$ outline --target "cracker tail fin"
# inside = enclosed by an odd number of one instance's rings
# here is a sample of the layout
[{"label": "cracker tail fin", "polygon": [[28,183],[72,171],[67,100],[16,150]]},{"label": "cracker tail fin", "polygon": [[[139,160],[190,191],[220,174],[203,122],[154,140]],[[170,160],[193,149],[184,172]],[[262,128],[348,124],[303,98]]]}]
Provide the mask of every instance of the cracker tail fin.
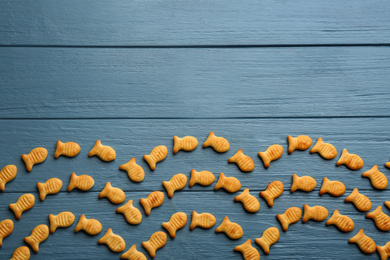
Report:
[{"label": "cracker tail fin", "polygon": [[345,202],[350,202],[352,201],[359,195],[358,188],[355,188],[349,196],[345,198]]},{"label": "cracker tail fin", "polygon": [[216,190],[220,189],[223,185],[225,178],[225,177],[224,173],[221,172],[217,183],[214,188],[214,190]]},{"label": "cracker tail fin", "polygon": [[291,154],[296,148],[296,139],[294,138],[290,135],[287,136],[289,137],[287,137],[289,145],[288,150],[288,154]]},{"label": "cracker tail fin", "polygon": [[168,194],[168,197],[171,198],[173,197],[174,191],[170,182],[168,181],[163,181],[162,183]]},{"label": "cracker tail fin", "polygon": [[55,160],[56,159],[61,155],[62,155],[63,150],[64,146],[64,142],[63,144],[59,139],[57,142],[56,150],[54,156]]},{"label": "cracker tail fin", "polygon": [[338,217],[341,216],[341,215],[338,210],[339,209],[335,209],[332,216],[331,217],[326,223],[326,225],[330,225],[335,224]]},{"label": "cracker tail fin", "polygon": [[156,162],[152,159],[150,155],[144,155],[143,158],[148,164],[151,170],[154,171],[156,167]]},{"label": "cracker tail fin", "polygon": [[232,163],[237,162],[237,159],[241,157],[243,154],[243,149],[239,149],[233,156],[228,159],[228,163]]},{"label": "cracker tail fin", "polygon": [[289,230],[288,229],[289,224],[288,221],[286,221],[285,216],[282,214],[277,214],[276,216],[278,220],[282,226],[283,230],[285,231]]},{"label": "cracker tail fin", "polygon": [[20,220],[19,219],[21,218],[21,214],[23,214],[17,210],[17,208],[16,203],[12,203],[14,204],[9,204],[9,208],[14,212],[16,219]]},{"label": "cracker tail fin", "polygon": [[73,171],[71,174],[70,182],[68,186],[68,192],[72,191],[75,187],[75,182],[77,177],[75,173]]},{"label": "cracker tail fin", "polygon": [[228,222],[230,222],[228,216],[225,216],[221,224],[217,227],[215,231],[216,233],[223,232],[224,229]]},{"label": "cracker tail fin", "polygon": [[243,192],[234,198],[234,201],[241,201],[243,197],[244,198],[246,196],[251,195],[249,194],[249,190],[247,187]]},{"label": "cracker tail fin", "polygon": [[314,153],[319,152],[320,148],[324,143],[322,138],[320,137],[319,137],[316,143],[312,148],[310,151],[310,153]]},{"label": "cracker tail fin", "polygon": [[189,183],[189,187],[190,187],[194,186],[197,181],[197,174],[198,172],[194,169],[192,169],[191,172],[191,177]]},{"label": "cracker tail fin", "polygon": [[197,226],[197,222],[199,214],[195,211],[193,211],[192,214],[192,220],[190,226],[190,230],[192,230]]},{"label": "cracker tail fin", "polygon": [[142,198],[141,197],[140,202],[144,209],[146,215],[150,215],[151,209],[151,207],[147,201],[147,199]]},{"label": "cracker tail fin", "polygon": [[80,231],[83,227],[84,223],[86,220],[86,218],[84,214],[83,213],[80,217],[79,221],[74,230],[76,232]]},{"label": "cracker tail fin", "polygon": [[33,165],[33,164],[30,160],[28,155],[24,154],[23,153],[21,157],[24,162],[26,166],[27,171],[30,172],[31,172]]},{"label": "cracker tail fin", "polygon": [[299,177],[295,174],[293,174],[292,179],[293,179],[292,181],[292,185],[290,190],[291,192],[295,192],[298,188],[299,186],[298,181],[299,183]]},{"label": "cracker tail fin", "polygon": [[338,161],[337,160],[336,166],[342,165],[342,164],[346,163],[346,160],[349,154],[347,150],[348,149],[343,149],[342,154]]},{"label": "cracker tail fin", "polygon": [[211,145],[212,142],[215,137],[215,136],[214,132],[211,131],[208,137],[204,143],[203,144],[203,148],[205,148]]},{"label": "cracker tail fin", "polygon": [[99,199],[107,196],[107,195],[112,188],[111,183],[109,182],[107,182],[103,190],[99,193],[98,197]]},{"label": "cracker tail fin", "polygon": [[270,163],[271,161],[268,156],[266,152],[259,152],[258,155],[262,160],[265,168],[269,168]]},{"label": "cracker tail fin", "polygon": [[182,139],[177,136],[174,136],[174,140],[173,138],[174,142],[173,153],[175,154],[181,149],[180,146],[180,140]]},{"label": "cracker tail fin", "polygon": [[270,247],[268,243],[263,240],[265,239],[257,238],[256,237],[255,241],[263,250],[265,254],[269,254],[269,249]]},{"label": "cracker tail fin", "polygon": [[374,218],[381,213],[382,213],[382,206],[378,206],[375,210],[371,212],[366,215],[366,218]]},{"label": "cracker tail fin", "polygon": [[360,239],[361,241],[361,238],[365,236],[364,231],[365,230],[361,229],[359,231],[354,237],[350,238],[348,242],[351,243],[355,243],[359,241]]},{"label": "cracker tail fin", "polygon": [[170,238],[175,238],[176,234],[176,231],[169,222],[164,222],[163,224],[162,222],[162,227],[167,230],[169,234],[172,237]]},{"label": "cracker tail fin", "polygon": [[303,223],[306,223],[310,218],[310,208],[307,203],[306,205],[305,203],[304,208],[304,214],[302,220]]},{"label": "cracker tail fin", "polygon": [[50,231],[52,233],[54,233],[57,228],[57,226],[55,222],[56,217],[52,214],[49,214]]},{"label": "cracker tail fin", "polygon": [[321,188],[319,192],[319,195],[322,195],[326,193],[328,188],[328,186],[330,182],[328,178],[326,177],[324,177],[323,182]]},{"label": "cracker tail fin", "polygon": [[89,157],[96,155],[97,153],[98,148],[102,146],[101,143],[101,141],[99,140],[97,140],[94,146],[90,151],[88,154]]},{"label": "cracker tail fin", "polygon": [[102,237],[98,240],[98,244],[100,244],[105,243],[105,242],[109,236],[110,237],[112,235],[113,235],[112,229],[110,228],[109,228],[103,237]]}]

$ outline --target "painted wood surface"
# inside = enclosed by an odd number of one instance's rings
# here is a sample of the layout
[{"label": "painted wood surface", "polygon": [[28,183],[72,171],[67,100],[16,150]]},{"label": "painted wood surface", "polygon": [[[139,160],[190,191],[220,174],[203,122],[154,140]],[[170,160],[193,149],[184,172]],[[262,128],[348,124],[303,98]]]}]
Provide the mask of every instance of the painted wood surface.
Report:
[{"label": "painted wood surface", "polygon": [[[0,135],[2,166],[11,163],[17,165],[19,171],[17,177],[6,186],[6,191],[0,194],[0,216],[15,219],[6,205],[15,201],[23,193],[30,192],[37,196],[36,182],[53,177],[63,179],[64,185],[60,194],[48,196],[44,202],[37,201],[35,206],[23,215],[21,220],[16,221],[14,233],[4,241],[4,245],[0,251],[0,258],[9,257],[14,249],[23,243],[22,238],[28,235],[33,227],[41,223],[48,223],[47,214],[69,210],[74,212],[77,220],[81,214],[101,220],[105,229],[111,227],[126,240],[128,247],[134,243],[139,247],[155,231],[162,230],[161,223],[167,221],[174,212],[183,211],[189,215],[193,211],[214,213],[218,225],[226,214],[244,228],[244,237],[236,241],[230,240],[222,234],[215,234],[214,229],[189,231],[189,222],[174,240],[169,239],[166,247],[157,253],[157,259],[201,259],[205,258],[220,259],[229,258],[240,259],[240,255],[232,250],[247,239],[259,237],[266,228],[272,226],[281,227],[274,216],[291,206],[322,205],[328,208],[330,215],[336,207],[341,213],[349,215],[355,222],[356,228],[350,233],[343,233],[322,223],[309,222],[292,225],[288,232],[281,232],[281,239],[271,250],[271,254],[267,256],[256,246],[264,259],[300,259],[304,258],[339,259],[378,259],[376,254],[364,256],[355,245],[349,245],[346,241],[362,228],[380,245],[388,241],[388,234],[377,229],[372,221],[368,220],[349,203],[344,203],[344,199],[356,186],[371,199],[375,208],[389,198],[388,190],[378,191],[371,187],[369,180],[361,177],[361,173],[369,169],[375,164],[379,164],[381,171],[388,175],[389,171],[382,165],[389,160],[390,143],[387,137],[389,118],[346,118],[332,119],[321,118],[317,119],[289,119],[153,120],[1,120]],[[124,190],[128,199],[133,199],[137,207],[143,212],[138,200],[154,190],[165,191],[160,183],[180,172],[189,176],[191,168],[211,170],[218,177],[220,172],[237,177],[242,183],[242,190],[248,187],[261,203],[260,212],[253,214],[246,213],[240,203],[233,202],[233,198],[240,193],[230,194],[222,190],[213,191],[213,185],[208,187],[195,186],[176,193],[172,199],[165,198],[164,204],[147,217],[143,214],[143,222],[138,226],[129,226],[122,216],[115,213],[116,206],[104,199],[99,200],[97,196],[107,181]],[[102,234],[95,237],[73,232],[74,225],[69,229],[59,230],[42,244],[41,251],[31,259],[68,259],[76,255],[78,259],[119,259],[104,246],[97,246],[97,240]],[[296,151],[291,155],[286,155],[287,135],[307,134],[315,140],[320,136],[335,146],[339,152],[344,148],[364,158],[365,166],[354,173],[343,166],[335,167],[336,159],[328,161],[306,151]],[[195,135],[202,145],[210,130],[230,140],[231,148],[227,153],[219,154],[208,148],[197,147],[193,152],[181,152],[172,155],[173,136]],[[37,146],[44,146],[49,150],[49,156],[45,162],[34,167],[31,173],[27,173],[19,156]],[[95,187],[90,192],[66,191],[71,171],[81,174],[89,174],[95,178]],[[269,208],[263,199],[258,196],[258,192],[265,189],[268,183],[277,179],[285,183],[285,190],[282,196],[276,200],[274,208]],[[135,156],[146,172],[145,181],[135,184],[129,180],[126,173],[118,170],[118,166]],[[96,157],[88,158],[87,154],[97,138],[117,151],[117,160],[106,164]],[[301,192],[289,193],[292,173],[313,176],[317,181],[317,188],[310,193]],[[281,159],[272,163],[269,169],[265,170],[256,153],[275,143],[281,144],[286,150]],[[251,173],[241,173],[235,164],[227,164],[227,159],[240,148],[254,159],[257,168]],[[166,145],[169,150],[168,158],[157,165],[157,170],[151,172],[141,157],[157,145]],[[57,138],[66,141],[72,140],[79,143],[82,149],[76,158],[53,158]],[[319,196],[318,192],[325,176],[333,180],[339,180],[345,183],[347,191],[343,196],[336,198],[326,195]]]},{"label": "painted wood surface", "polygon": [[0,77],[2,85],[0,99],[0,118],[211,118],[312,117],[389,116],[390,99],[388,82],[390,82],[390,47],[335,47],[317,48],[191,49],[128,49],[20,48],[0,48]]},{"label": "painted wood surface", "polygon": [[390,6],[388,0],[378,0],[373,3],[362,0],[350,1],[341,0],[317,1],[305,0],[287,1],[257,0],[233,1],[206,1],[202,0],[192,1],[161,1],[157,0],[147,1],[79,1],[75,0],[63,1],[20,1],[7,0],[0,3],[0,45],[90,45],[129,46],[140,45],[144,46],[165,45],[214,45],[269,44],[273,45],[286,44],[328,44],[389,43],[390,22],[389,18]]}]

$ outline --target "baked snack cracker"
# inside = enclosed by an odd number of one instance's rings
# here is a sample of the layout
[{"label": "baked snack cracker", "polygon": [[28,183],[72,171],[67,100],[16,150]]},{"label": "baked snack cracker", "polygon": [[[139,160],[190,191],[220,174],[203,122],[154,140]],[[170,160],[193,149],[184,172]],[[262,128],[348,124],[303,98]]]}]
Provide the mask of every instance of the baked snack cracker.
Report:
[{"label": "baked snack cracker", "polygon": [[344,164],[350,169],[353,170],[357,170],[363,167],[364,163],[362,159],[357,155],[348,153],[347,149],[343,149],[342,155],[341,156],[337,162],[336,165],[337,166]]},{"label": "baked snack cracker", "polygon": [[243,231],[242,227],[238,224],[230,221],[227,215],[225,217],[220,225],[220,226],[217,227],[215,231],[217,233],[223,232],[231,239],[238,239],[242,237],[243,235]]},{"label": "baked snack cracker", "polygon": [[244,259],[247,260],[260,260],[260,255],[256,248],[254,248],[251,244],[251,239],[248,239],[245,243],[235,247],[234,250],[242,253]]},{"label": "baked snack cracker", "polygon": [[312,140],[309,136],[305,135],[301,135],[296,137],[295,138],[290,135],[288,137],[289,146],[288,151],[289,155],[290,154],[295,150],[307,150],[312,144]]},{"label": "baked snack cracker", "polygon": [[0,247],[2,247],[3,239],[11,234],[14,228],[14,224],[12,220],[8,219],[6,219],[0,222]]},{"label": "baked snack cracker", "polygon": [[258,154],[259,156],[262,160],[265,168],[269,168],[270,162],[278,159],[282,156],[283,152],[283,148],[282,146],[278,144],[274,144],[274,145],[269,146],[265,152],[259,152]]},{"label": "baked snack cracker", "polygon": [[260,204],[256,197],[255,197],[249,193],[249,189],[247,188],[239,195],[234,198],[234,202],[235,201],[243,202],[242,203],[246,211],[253,213],[258,211],[260,208]]},{"label": "baked snack cracker", "polygon": [[313,190],[316,186],[317,184],[314,178],[310,176],[305,176],[299,177],[298,175],[294,174],[293,175],[293,180],[292,185],[290,191],[293,192],[294,192],[299,189],[300,190],[308,192]]},{"label": "baked snack cracker", "polygon": [[328,216],[328,211],[325,207],[321,206],[315,206],[311,207],[306,204],[304,206],[304,213],[302,221],[304,223],[311,219],[317,221],[321,221],[325,220]]},{"label": "baked snack cracker", "polygon": [[336,225],[336,227],[340,230],[344,232],[349,232],[353,230],[354,228],[354,223],[352,219],[345,215],[341,215],[337,209],[335,209],[332,216],[331,217],[326,223],[326,225]]},{"label": "baked snack cracker", "polygon": [[212,214],[208,213],[203,213],[199,214],[195,211],[193,211],[192,214],[192,219],[190,227],[190,230],[192,230],[196,227],[198,226],[205,229],[208,229],[214,226],[216,222],[216,219]]},{"label": "baked snack cracker", "polygon": [[170,180],[171,181],[163,181],[162,183],[168,194],[168,198],[172,198],[175,191],[182,189],[186,186],[187,181],[187,177],[183,174],[180,173],[173,176]]},{"label": "baked snack cracker", "polygon": [[324,195],[322,194],[328,193],[332,195],[337,197],[342,195],[345,193],[346,189],[345,185],[342,182],[338,181],[328,181],[330,180],[326,177],[324,177],[324,178],[321,189],[320,188],[319,195]]},{"label": "baked snack cracker", "polygon": [[141,182],[144,178],[145,174],[143,168],[139,165],[136,163],[136,159],[134,158],[133,157],[130,161],[120,166],[119,169],[127,172],[128,174],[129,179],[135,182]]},{"label": "baked snack cracker", "polygon": [[169,222],[166,222],[162,224],[163,228],[165,228],[168,232],[170,234],[171,238],[175,238],[176,234],[176,231],[182,228],[186,225],[187,221],[187,215],[183,212],[178,212],[174,214],[173,214],[170,219]]},{"label": "baked snack cracker", "polygon": [[87,191],[91,189],[94,185],[94,179],[90,176],[86,175],[82,175],[78,176],[73,172],[72,171],[70,181],[67,191],[68,189],[68,192],[74,189],[75,188],[85,191]]},{"label": "baked snack cracker", "polygon": [[210,132],[208,137],[206,141],[203,144],[203,148],[209,147],[210,146],[216,151],[220,153],[223,153],[229,150],[230,146],[229,142],[224,138],[215,136],[214,132]]},{"label": "baked snack cracker", "polygon": [[368,177],[371,181],[372,186],[376,188],[377,189],[383,189],[387,188],[388,184],[388,180],[386,176],[381,172],[378,169],[378,165],[374,165],[370,170],[363,173],[362,176],[364,177]]},{"label": "baked snack cracker", "polygon": [[263,250],[266,254],[269,254],[269,250],[270,246],[274,244],[279,240],[280,234],[279,229],[275,227],[271,227],[266,230],[263,233],[261,238],[256,238],[255,241]]},{"label": "baked snack cracker", "polygon": [[34,206],[35,202],[35,198],[33,194],[24,194],[18,198],[17,202],[13,204],[9,204],[9,208],[14,212],[16,219],[20,219],[23,212],[30,209]]},{"label": "baked snack cracker", "polygon": [[390,241],[388,242],[383,246],[381,246],[377,245],[377,250],[380,256],[381,260],[387,260],[390,256]]},{"label": "baked snack cracker", "polygon": [[373,219],[377,228],[383,231],[389,231],[390,229],[390,217],[382,211],[382,206],[378,206],[374,211],[367,214],[366,217],[367,218]]},{"label": "baked snack cracker", "polygon": [[222,188],[231,193],[237,192],[241,187],[241,183],[240,182],[237,178],[233,177],[227,177],[223,174],[225,173],[220,173],[219,179],[217,183],[214,188],[214,190],[218,190],[218,189]]},{"label": "baked snack cracker", "polygon": [[17,173],[17,167],[14,165],[8,165],[4,167],[3,167],[0,172],[0,191],[4,191],[6,183],[7,183],[15,178]]},{"label": "baked snack cracker", "polygon": [[79,232],[80,230],[84,230],[87,234],[92,235],[96,235],[100,233],[102,229],[102,225],[98,220],[94,219],[87,219],[83,213],[80,217],[79,221],[74,230],[75,232]]},{"label": "baked snack cracker", "polygon": [[159,231],[151,235],[150,239],[148,241],[142,242],[142,246],[147,250],[152,258],[156,257],[155,256],[156,251],[161,248],[164,247],[167,241],[167,236],[165,232]]},{"label": "baked snack cracker", "polygon": [[358,188],[355,188],[349,196],[345,198],[345,202],[352,202],[358,210],[363,211],[368,211],[371,209],[372,205],[371,201],[370,200],[367,196],[364,195],[359,193]]},{"label": "baked snack cracker", "polygon": [[63,143],[59,140],[57,142],[57,147],[54,156],[54,158],[57,158],[62,155],[69,157],[74,157],[79,154],[79,153],[81,149],[79,145],[77,143],[73,142],[69,142]]},{"label": "baked snack cracker", "polygon": [[280,196],[283,192],[284,187],[282,182],[280,181],[273,181],[268,185],[266,190],[259,193],[266,201],[269,206],[272,207],[273,207],[273,200]]},{"label": "baked snack cracker", "polygon": [[160,191],[154,191],[148,195],[146,199],[142,198],[140,199],[140,203],[141,203],[145,211],[146,216],[147,215],[150,215],[151,211],[151,209],[157,207],[161,206],[164,201],[164,194]]},{"label": "baked snack cracker", "polygon": [[94,146],[90,152],[88,154],[89,157],[95,156],[96,155],[102,160],[107,162],[115,160],[116,156],[116,152],[115,151],[112,147],[104,145],[102,145],[100,140],[97,140]]},{"label": "baked snack cracker", "polygon": [[40,147],[33,149],[28,155],[24,154],[21,156],[26,166],[27,171],[30,172],[35,164],[37,164],[41,163],[46,160],[48,153],[46,149],[42,147]]},{"label": "baked snack cracker", "polygon": [[110,250],[117,253],[118,252],[123,252],[126,246],[125,242],[121,236],[114,234],[111,228],[109,228],[103,237],[98,240],[98,244],[106,244]]},{"label": "baked snack cracker", "polygon": [[228,163],[236,163],[240,170],[244,172],[248,172],[252,171],[255,167],[254,161],[248,156],[243,153],[243,149],[240,149],[236,152],[237,153],[228,159]]},{"label": "baked snack cracker", "polygon": [[198,141],[195,137],[191,136],[186,136],[182,138],[180,138],[176,136],[174,136],[174,143],[173,152],[175,155],[178,151],[182,150],[186,151],[190,151],[194,150],[197,146],[198,145]]},{"label": "baked snack cracker", "polygon": [[310,153],[319,153],[322,158],[329,160],[335,158],[337,155],[337,151],[335,147],[332,144],[328,143],[324,143],[322,138],[320,137],[319,137],[316,144],[313,147],[310,151]]},{"label": "baked snack cracker", "polygon": [[384,203],[390,210],[390,201],[385,201]]},{"label": "baked snack cracker", "polygon": [[365,234],[363,229],[359,229],[361,230],[353,237],[349,239],[349,243],[355,243],[358,245],[362,252],[369,254],[374,253],[376,250],[376,245],[373,239],[365,235]]},{"label": "baked snack cracker", "polygon": [[129,250],[121,255],[121,259],[136,260],[147,260],[146,256],[141,252],[137,251],[136,246],[135,244],[131,246]]},{"label": "baked snack cracker", "polygon": [[276,216],[279,221],[281,224],[284,231],[286,231],[288,230],[288,226],[291,224],[298,222],[302,215],[302,211],[300,208],[296,207],[290,207],[282,214],[277,214]]},{"label": "baked snack cracker", "polygon": [[110,182],[107,182],[104,189],[102,190],[98,196],[99,199],[105,197],[107,197],[111,203],[118,204],[119,204],[125,201],[125,193],[121,189],[116,187],[112,187]]},{"label": "baked snack cracker", "polygon": [[194,169],[192,169],[191,172],[191,178],[189,182],[189,187],[191,187],[196,184],[199,184],[203,186],[208,186],[212,184],[214,182],[215,178],[214,174],[208,171],[202,171],[198,172]]},{"label": "baked snack cracker", "polygon": [[142,222],[142,215],[139,209],[133,206],[133,200],[129,200],[126,204],[116,209],[116,213],[122,213],[129,224],[136,225]]},{"label": "baked snack cracker", "polygon": [[29,260],[31,255],[29,248],[26,246],[19,246],[14,252],[11,259],[9,260]]},{"label": "baked snack cracker", "polygon": [[37,226],[32,230],[32,231],[31,235],[27,237],[24,238],[24,241],[29,244],[34,251],[37,252],[39,251],[39,245],[48,238],[49,234],[49,229],[47,225],[42,224]]},{"label": "baked snack cracker", "polygon": [[162,145],[161,145],[154,148],[149,155],[145,155],[143,156],[144,160],[148,163],[151,170],[154,171],[156,168],[156,164],[161,161],[165,159],[168,153],[168,150],[166,146]]},{"label": "baked snack cracker", "polygon": [[43,201],[49,193],[50,194],[57,194],[61,190],[63,183],[60,179],[56,178],[53,178],[49,179],[44,183],[37,182],[37,187],[39,191],[40,196],[40,200]]},{"label": "baked snack cracker", "polygon": [[50,230],[51,233],[54,233],[57,228],[60,227],[67,227],[71,226],[74,222],[75,218],[74,214],[68,211],[64,211],[66,212],[62,212],[57,215],[49,214]]}]

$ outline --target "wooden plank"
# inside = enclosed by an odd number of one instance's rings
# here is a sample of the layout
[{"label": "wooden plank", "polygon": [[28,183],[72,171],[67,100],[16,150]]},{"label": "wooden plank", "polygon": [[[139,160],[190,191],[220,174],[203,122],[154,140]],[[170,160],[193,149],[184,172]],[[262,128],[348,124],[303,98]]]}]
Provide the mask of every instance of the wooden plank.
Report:
[{"label": "wooden plank", "polygon": [[355,48],[265,48],[243,49],[112,49],[24,48],[0,48],[1,61],[0,66],[0,118],[187,118],[299,117],[390,116],[390,96],[386,82],[390,82],[390,49],[385,47]]},{"label": "wooden plank", "polygon": [[381,0],[370,3],[360,0],[354,2],[333,0],[325,1],[296,0],[287,2],[266,0],[261,2],[253,0],[239,1],[179,1],[143,1],[79,1],[75,0],[65,1],[19,1],[8,0],[0,2],[0,44],[7,45],[113,45],[189,45],[292,44],[322,44],[389,43],[390,20],[388,18],[390,7],[389,1]]}]

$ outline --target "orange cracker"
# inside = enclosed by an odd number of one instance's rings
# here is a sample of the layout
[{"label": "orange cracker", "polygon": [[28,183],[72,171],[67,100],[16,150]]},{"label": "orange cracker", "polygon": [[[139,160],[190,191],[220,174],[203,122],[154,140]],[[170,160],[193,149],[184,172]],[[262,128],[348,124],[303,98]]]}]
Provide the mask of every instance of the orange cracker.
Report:
[{"label": "orange cracker", "polygon": [[150,215],[151,211],[151,209],[157,207],[161,206],[164,201],[164,193],[163,193],[160,191],[154,191],[148,195],[146,199],[141,198],[140,201],[145,211],[146,216],[147,215]]},{"label": "orange cracker", "polygon": [[29,260],[31,255],[29,248],[26,246],[19,246],[14,252],[11,259],[9,260]]},{"label": "orange cracker", "polygon": [[147,260],[146,256],[141,252],[137,251],[136,246],[135,244],[131,246],[129,250],[121,255],[121,259],[136,260]]},{"label": "orange cracker", "polygon": [[288,137],[289,146],[288,151],[289,155],[290,154],[295,150],[307,150],[312,144],[312,140],[309,136],[305,135],[301,135],[296,137],[295,138],[290,135]]},{"label": "orange cracker", "polygon": [[269,206],[272,207],[273,207],[273,203],[274,199],[275,199],[281,195],[282,195],[284,187],[282,182],[278,181],[273,181],[268,185],[266,190],[259,193],[266,201]]},{"label": "orange cracker", "polygon": [[2,247],[3,239],[11,234],[14,228],[14,224],[12,220],[8,219],[6,219],[0,222],[0,247]]},{"label": "orange cracker", "polygon": [[112,147],[104,145],[102,145],[100,140],[97,140],[94,146],[90,152],[88,154],[89,157],[95,156],[96,155],[102,160],[107,162],[115,160],[116,156],[116,152],[115,151]]},{"label": "orange cracker", "polygon": [[194,150],[197,146],[198,145],[198,141],[195,137],[191,136],[186,136],[182,138],[180,138],[176,136],[174,136],[174,143],[173,152],[175,155],[178,151],[182,150],[186,151],[190,151]]},{"label": "orange cracker", "polygon": [[134,158],[133,157],[130,161],[120,166],[119,169],[127,172],[128,174],[129,179],[135,182],[141,182],[144,178],[145,174],[143,168],[139,165],[136,163],[136,159]]},{"label": "orange cracker", "polygon": [[358,245],[362,252],[369,254],[374,253],[376,250],[376,245],[373,239],[365,235],[365,234],[363,229],[359,229],[361,230],[353,237],[349,239],[349,243],[355,243]]},{"label": "orange cracker", "polygon": [[358,210],[363,211],[368,211],[372,208],[372,204],[370,200],[367,196],[364,195],[359,193],[358,188],[355,188],[349,196],[345,198],[345,202],[352,202]]},{"label": "orange cracker", "polygon": [[283,148],[282,146],[278,144],[274,144],[274,145],[269,146],[265,152],[259,152],[258,154],[259,156],[262,160],[265,168],[269,168],[270,162],[278,159],[282,156],[283,152]]},{"label": "orange cracker", "polygon": [[271,227],[266,230],[263,233],[261,238],[256,238],[255,241],[263,250],[266,254],[269,254],[269,250],[270,246],[274,244],[279,240],[280,234],[279,229],[275,227]]},{"label": "orange cracker", "polygon": [[378,165],[374,165],[370,170],[363,173],[362,176],[364,177],[368,177],[371,181],[372,186],[377,189],[383,189],[387,188],[388,184],[388,180],[386,176],[381,172],[378,169]]},{"label": "orange cracker", "polygon": [[248,172],[252,171],[255,167],[254,161],[248,156],[243,153],[243,149],[240,149],[236,152],[237,153],[228,159],[228,163],[236,163],[240,170],[244,172]]},{"label": "orange cracker", "polygon": [[6,183],[7,183],[15,178],[17,174],[17,167],[14,165],[8,165],[4,167],[3,167],[0,172],[0,191],[4,191]]},{"label": "orange cracker", "polygon": [[241,188],[241,184],[239,180],[237,178],[233,177],[227,177],[223,174],[225,173],[221,173],[218,181],[214,188],[214,190],[218,190],[218,189],[222,188],[231,193],[235,193],[236,192]]},{"label": "orange cracker", "polygon": [[40,197],[41,201],[43,201],[49,193],[50,194],[57,194],[61,190],[63,183],[60,179],[56,178],[50,178],[52,179],[48,179],[45,183],[42,183],[38,182],[37,185],[38,191],[39,189]]},{"label": "orange cracker", "polygon": [[187,181],[187,177],[183,174],[176,174],[169,180],[171,181],[163,181],[162,183],[168,194],[168,198],[172,198],[175,191],[183,189],[186,185]]},{"label": "orange cracker", "polygon": [[24,238],[24,241],[29,244],[34,251],[37,252],[39,251],[39,245],[48,238],[49,234],[49,229],[47,225],[42,224],[37,226],[32,230],[32,231],[31,235],[27,237]]},{"label": "orange cracker", "polygon": [[33,194],[24,194],[18,198],[17,202],[13,204],[9,204],[9,208],[14,212],[16,219],[20,219],[23,212],[30,209],[34,206],[35,202],[35,198]]},{"label": "orange cracker", "polygon": [[247,260],[260,260],[260,255],[257,249],[252,246],[251,243],[251,239],[249,239],[243,244],[235,247],[234,250],[242,253],[244,259]]},{"label": "orange cracker", "polygon": [[230,146],[229,142],[224,138],[215,136],[214,132],[210,132],[208,137],[206,141],[203,144],[203,148],[210,147],[210,146],[216,151],[220,153],[223,153],[229,150]]},{"label": "orange cracker", "polygon": [[190,226],[190,230],[192,230],[196,227],[198,226],[205,229],[208,229],[214,226],[216,222],[216,219],[212,214],[208,213],[203,213],[199,214],[195,211],[193,211],[192,214],[192,221]]},{"label": "orange cracker", "polygon": [[111,203],[118,204],[119,204],[125,201],[125,193],[121,189],[116,187],[112,187],[110,182],[107,182],[104,189],[102,190],[98,196],[99,199],[105,197],[107,197]]},{"label": "orange cracker", "polygon": [[256,197],[255,197],[249,193],[249,189],[247,188],[239,195],[234,198],[234,202],[235,201],[243,202],[242,203],[246,211],[253,213],[258,211],[260,208],[260,204]]},{"label": "orange cracker", "polygon": [[71,226],[74,222],[75,218],[74,214],[68,211],[64,211],[66,212],[62,212],[57,215],[49,214],[50,230],[51,233],[54,233],[57,228],[60,227],[67,227]]},{"label": "orange cracker", "polygon": [[328,193],[336,197],[343,195],[345,193],[346,189],[345,185],[342,182],[338,181],[329,181],[329,180],[326,176],[323,181],[323,183],[319,193],[319,195],[324,195],[322,194]]},{"label": "orange cracker", "polygon": [[294,174],[293,175],[293,182],[291,188],[291,192],[294,192],[299,189],[307,192],[311,191],[315,188],[317,184],[314,178],[310,176],[305,176],[299,177],[298,175]]},{"label": "orange cracker", "polygon": [[124,250],[126,246],[125,242],[121,236],[114,234],[111,228],[109,228],[103,237],[98,240],[98,244],[106,244],[110,250],[117,253],[120,252],[124,251]]},{"label": "orange cracker", "polygon": [[129,224],[136,225],[142,222],[142,215],[139,209],[133,206],[133,200],[129,200],[126,204],[116,209],[116,213],[122,213]]},{"label": "orange cracker", "polygon": [[156,164],[161,161],[165,159],[167,155],[168,151],[167,147],[163,145],[161,145],[154,148],[149,155],[145,155],[143,156],[144,160],[148,163],[151,170],[154,171],[156,168]]},{"label": "orange cracker", "polygon": [[35,164],[37,164],[41,163],[46,160],[48,153],[46,149],[42,147],[40,147],[33,149],[28,155],[24,154],[21,156],[26,166],[27,171],[30,172]]},{"label": "orange cracker", "polygon": [[336,227],[340,230],[344,232],[349,232],[353,230],[355,225],[354,224],[353,220],[349,217],[345,215],[341,215],[337,209],[335,209],[332,216],[331,217],[326,223],[326,225],[336,225]]},{"label": "orange cracker", "polygon": [[341,156],[337,162],[336,165],[337,166],[344,164],[350,169],[353,170],[357,170],[363,167],[364,163],[362,159],[357,155],[348,153],[347,149],[343,149],[342,155]]},{"label": "orange cracker", "polygon": [[382,212],[382,206],[378,206],[374,211],[367,214],[366,217],[367,218],[373,219],[377,228],[383,231],[389,231],[390,229],[390,217],[386,214]]},{"label": "orange cracker", "polygon": [[94,185],[94,179],[90,176],[86,175],[82,175],[78,176],[73,172],[71,175],[70,181],[67,191],[68,189],[68,192],[74,189],[75,188],[85,191],[90,190]]},{"label": "orange cracker", "polygon": [[167,236],[165,232],[159,231],[151,235],[150,239],[148,241],[142,242],[142,246],[147,250],[152,258],[154,258],[156,254],[156,251],[161,248],[164,247],[167,241]]},{"label": "orange cracker", "polygon": [[79,154],[79,153],[81,149],[79,145],[77,143],[73,142],[69,142],[63,143],[59,140],[57,142],[57,147],[54,156],[54,158],[57,158],[62,155],[69,157],[74,157]]},{"label": "orange cracker", "polygon": [[208,171],[202,171],[198,172],[194,169],[192,169],[191,172],[191,178],[189,182],[189,187],[191,187],[196,184],[199,184],[203,186],[208,186],[212,184],[214,182],[215,178],[214,174]]},{"label": "orange cracker", "polygon": [[243,235],[243,231],[242,227],[238,224],[230,221],[227,215],[225,217],[220,225],[220,226],[217,227],[215,231],[217,233],[223,232],[231,239],[238,239],[242,237]]},{"label": "orange cracker", "polygon": [[377,250],[380,256],[381,260],[387,260],[390,256],[390,241],[388,242],[383,246],[381,246],[377,245]]},{"label": "orange cracker", "polygon": [[171,238],[175,238],[176,234],[176,231],[182,228],[186,225],[187,221],[187,215],[183,212],[178,212],[174,214],[173,214],[170,219],[169,222],[166,222],[162,224],[163,228],[165,228],[168,232],[170,234]]},{"label": "orange cracker", "polygon": [[317,221],[321,221],[325,220],[328,216],[328,211],[325,207],[321,206],[315,206],[311,207],[306,204],[304,206],[304,213],[302,221],[304,223],[311,219]]},{"label": "orange cracker", "polygon": [[100,233],[102,229],[102,225],[98,220],[94,219],[87,219],[83,213],[80,217],[79,221],[74,231],[77,232],[78,232],[81,230],[83,230],[90,235],[96,235]]},{"label": "orange cracker", "polygon": [[291,224],[298,222],[302,215],[302,211],[300,208],[296,207],[290,207],[282,214],[277,214],[276,216],[279,221],[281,224],[284,231],[286,231],[288,230],[288,226]]},{"label": "orange cracker", "polygon": [[313,147],[310,151],[310,153],[319,153],[322,158],[329,160],[335,158],[337,155],[337,151],[335,147],[332,144],[328,143],[324,143],[322,138],[320,137],[319,137],[316,144]]}]

